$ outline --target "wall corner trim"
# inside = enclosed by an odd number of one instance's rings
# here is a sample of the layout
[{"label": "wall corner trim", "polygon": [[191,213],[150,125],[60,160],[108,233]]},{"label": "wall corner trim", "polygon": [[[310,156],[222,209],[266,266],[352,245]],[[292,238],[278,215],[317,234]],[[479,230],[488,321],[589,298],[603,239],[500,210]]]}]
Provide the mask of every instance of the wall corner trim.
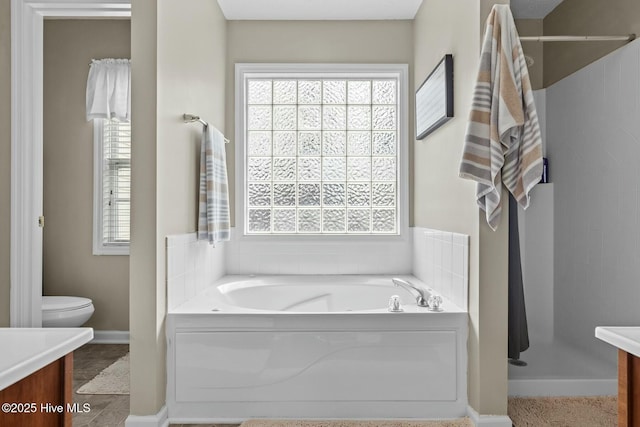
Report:
[{"label": "wall corner trim", "polygon": [[512,427],[513,423],[510,418],[506,415],[481,415],[469,405],[467,409],[467,414],[472,421],[476,427]]},{"label": "wall corner trim", "polygon": [[167,406],[163,406],[157,414],[145,416],[129,415],[125,422],[125,427],[168,427],[169,425]]}]

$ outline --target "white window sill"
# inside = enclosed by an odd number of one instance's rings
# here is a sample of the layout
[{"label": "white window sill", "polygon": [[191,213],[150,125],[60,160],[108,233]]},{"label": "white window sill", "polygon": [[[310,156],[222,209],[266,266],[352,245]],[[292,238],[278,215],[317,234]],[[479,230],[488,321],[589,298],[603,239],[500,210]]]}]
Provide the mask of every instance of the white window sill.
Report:
[{"label": "white window sill", "polygon": [[93,255],[98,256],[106,255],[109,256],[128,256],[130,252],[129,246],[128,245],[124,246],[99,246],[93,248]]}]

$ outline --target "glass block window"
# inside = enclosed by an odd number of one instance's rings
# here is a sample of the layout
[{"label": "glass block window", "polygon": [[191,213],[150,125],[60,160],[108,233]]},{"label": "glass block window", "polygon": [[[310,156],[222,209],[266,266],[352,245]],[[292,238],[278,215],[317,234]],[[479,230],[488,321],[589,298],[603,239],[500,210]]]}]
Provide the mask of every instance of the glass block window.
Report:
[{"label": "glass block window", "polygon": [[366,76],[301,78],[297,76],[267,77],[248,77],[244,79],[245,185],[245,234],[362,234],[398,234],[398,175],[398,128],[399,80],[383,74],[377,78],[370,73]]}]

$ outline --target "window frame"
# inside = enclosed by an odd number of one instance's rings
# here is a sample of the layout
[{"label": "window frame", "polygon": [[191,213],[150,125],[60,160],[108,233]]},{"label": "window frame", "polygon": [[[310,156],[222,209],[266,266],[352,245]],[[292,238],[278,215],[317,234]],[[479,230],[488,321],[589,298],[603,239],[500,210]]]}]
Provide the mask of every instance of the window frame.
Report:
[{"label": "window frame", "polygon": [[[356,64],[310,63],[301,64],[295,63],[235,63],[235,136],[236,140],[235,171],[235,223],[240,232],[236,233],[238,240],[249,241],[342,242],[356,241],[363,242],[387,242],[405,240],[409,237],[409,113],[408,64]],[[245,212],[245,197],[248,187],[246,178],[247,150],[246,112],[247,80],[254,78],[284,78],[307,79],[317,78],[330,79],[368,78],[375,79],[384,77],[397,79],[399,98],[397,104],[397,174],[398,178],[397,203],[397,233],[375,234],[248,234]]]},{"label": "window frame", "polygon": [[104,123],[106,119],[93,119],[93,170],[94,174],[93,179],[93,255],[114,255],[118,256],[129,255],[130,251],[130,242],[117,244],[105,244],[103,241],[103,225],[104,221],[103,200],[104,152]]}]

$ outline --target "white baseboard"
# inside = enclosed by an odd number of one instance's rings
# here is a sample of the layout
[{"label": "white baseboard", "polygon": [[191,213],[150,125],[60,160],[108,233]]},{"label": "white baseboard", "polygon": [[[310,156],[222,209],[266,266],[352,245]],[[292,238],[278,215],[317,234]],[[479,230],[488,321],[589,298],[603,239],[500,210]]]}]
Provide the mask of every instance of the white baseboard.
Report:
[{"label": "white baseboard", "polygon": [[129,331],[106,331],[94,330],[94,339],[89,343],[94,344],[129,344]]},{"label": "white baseboard", "polygon": [[129,415],[125,422],[125,427],[168,427],[169,425],[167,407],[163,406],[157,414],[145,416]]},{"label": "white baseboard", "polygon": [[508,387],[509,396],[520,396],[524,397],[545,396],[593,396],[616,395],[618,386],[617,379],[539,379],[526,379],[521,380],[508,380]]},{"label": "white baseboard", "polygon": [[469,417],[473,422],[476,427],[513,427],[513,424],[510,418],[506,415],[481,415],[470,406],[468,406],[467,411]]}]

